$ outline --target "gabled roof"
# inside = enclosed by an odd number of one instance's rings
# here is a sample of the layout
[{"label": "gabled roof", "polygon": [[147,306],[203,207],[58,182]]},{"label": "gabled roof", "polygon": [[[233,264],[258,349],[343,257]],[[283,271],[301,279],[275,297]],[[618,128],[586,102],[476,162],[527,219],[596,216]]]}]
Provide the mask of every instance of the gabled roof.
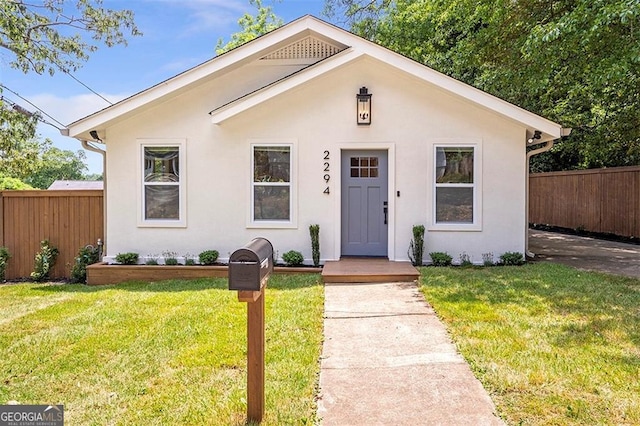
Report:
[{"label": "gabled roof", "polygon": [[301,70],[257,90],[252,91],[210,111],[213,123],[218,124],[258,104],[303,84],[329,71],[366,56],[382,61],[456,96],[522,124],[528,129],[531,135],[536,129],[542,133],[538,142],[560,138],[569,133],[570,129],[565,129],[560,125],[452,78],[390,50],[312,16],[307,15],[224,54],[210,60],[103,110],[70,124],[65,130],[68,135],[80,139],[90,139],[89,130],[105,128],[111,124],[135,114],[140,108],[151,106],[181,93],[202,82],[238,68],[252,61],[267,61],[271,60],[294,61],[305,66]]}]

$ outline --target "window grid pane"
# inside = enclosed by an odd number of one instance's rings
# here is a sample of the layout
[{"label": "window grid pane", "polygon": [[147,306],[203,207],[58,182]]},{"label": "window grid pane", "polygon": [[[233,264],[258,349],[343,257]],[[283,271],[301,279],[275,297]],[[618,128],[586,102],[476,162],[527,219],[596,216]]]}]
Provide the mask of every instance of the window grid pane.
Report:
[{"label": "window grid pane", "polygon": [[473,223],[473,188],[463,187],[438,187],[436,190],[436,222],[467,223]]},{"label": "window grid pane", "polygon": [[473,183],[474,167],[474,149],[470,147],[459,148],[455,147],[438,147],[436,151],[436,181],[439,183]]},{"label": "window grid pane", "polygon": [[254,182],[290,182],[290,147],[254,147]]},{"label": "window grid pane", "polygon": [[350,169],[350,176],[354,178],[374,178],[378,177],[379,173],[378,166],[378,157],[351,157],[350,162],[351,166]]},{"label": "window grid pane", "polygon": [[179,182],[179,147],[144,147],[144,182]]},{"label": "window grid pane", "polygon": [[179,203],[179,186],[174,185],[170,186],[166,185],[147,185],[145,188],[145,219],[179,219],[180,204]]}]

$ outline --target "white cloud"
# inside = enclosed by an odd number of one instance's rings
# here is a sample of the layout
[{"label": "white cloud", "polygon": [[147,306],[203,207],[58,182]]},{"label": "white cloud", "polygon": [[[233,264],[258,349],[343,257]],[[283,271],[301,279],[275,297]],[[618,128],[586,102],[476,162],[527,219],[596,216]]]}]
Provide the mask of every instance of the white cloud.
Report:
[{"label": "white cloud", "polygon": [[199,0],[183,3],[181,1],[180,5],[189,9],[189,13],[190,23],[182,33],[180,37],[187,37],[201,33],[211,33],[213,28],[220,32],[227,33],[236,26],[238,20],[248,9],[248,2],[237,0]]},{"label": "white cloud", "polygon": [[[47,93],[30,96],[31,101],[58,121],[66,125],[85,117],[93,113],[109,106],[109,104],[95,94],[84,94],[66,97]],[[108,100],[115,103],[131,95],[129,94],[110,94],[100,93]],[[48,121],[51,120],[47,117],[43,117]]]},{"label": "white cloud", "polygon": [[[109,106],[106,102],[99,97],[93,94],[84,94],[72,96],[60,96],[48,93],[42,93],[29,97],[32,102],[57,120],[66,125]],[[61,149],[75,151],[82,150],[80,142],[74,139],[64,136],[56,129],[45,124],[38,125],[38,133],[40,137],[50,139],[53,143],[53,145]],[[102,173],[102,157],[98,154],[85,150],[87,164],[89,173]],[[131,95],[129,94],[109,94],[101,93],[105,98],[114,103]],[[50,118],[44,116],[44,119],[58,127],[61,126],[57,123],[53,122]]]}]

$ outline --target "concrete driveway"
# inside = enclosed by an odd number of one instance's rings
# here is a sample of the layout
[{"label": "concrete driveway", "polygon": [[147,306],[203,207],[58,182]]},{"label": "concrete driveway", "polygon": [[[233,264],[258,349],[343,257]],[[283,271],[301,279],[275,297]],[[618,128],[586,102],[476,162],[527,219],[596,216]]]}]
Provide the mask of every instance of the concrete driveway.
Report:
[{"label": "concrete driveway", "polygon": [[582,270],[597,271],[637,278],[640,278],[640,245],[628,244],[571,235],[529,229],[529,250],[536,255],[536,259],[565,264]]}]

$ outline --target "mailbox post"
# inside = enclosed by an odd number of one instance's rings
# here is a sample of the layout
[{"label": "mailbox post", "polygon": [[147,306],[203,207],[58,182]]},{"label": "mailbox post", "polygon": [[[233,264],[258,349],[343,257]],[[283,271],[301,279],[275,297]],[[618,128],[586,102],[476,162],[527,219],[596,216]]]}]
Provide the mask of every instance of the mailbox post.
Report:
[{"label": "mailbox post", "polygon": [[247,420],[261,423],[264,413],[265,399],[264,390],[265,364],[264,360],[265,348],[265,323],[264,319],[265,303],[265,290],[268,279],[273,269],[273,248],[270,242],[263,238],[256,238],[249,243],[232,254],[229,261],[229,275],[228,282],[229,290],[238,290],[238,301],[247,303]]}]

